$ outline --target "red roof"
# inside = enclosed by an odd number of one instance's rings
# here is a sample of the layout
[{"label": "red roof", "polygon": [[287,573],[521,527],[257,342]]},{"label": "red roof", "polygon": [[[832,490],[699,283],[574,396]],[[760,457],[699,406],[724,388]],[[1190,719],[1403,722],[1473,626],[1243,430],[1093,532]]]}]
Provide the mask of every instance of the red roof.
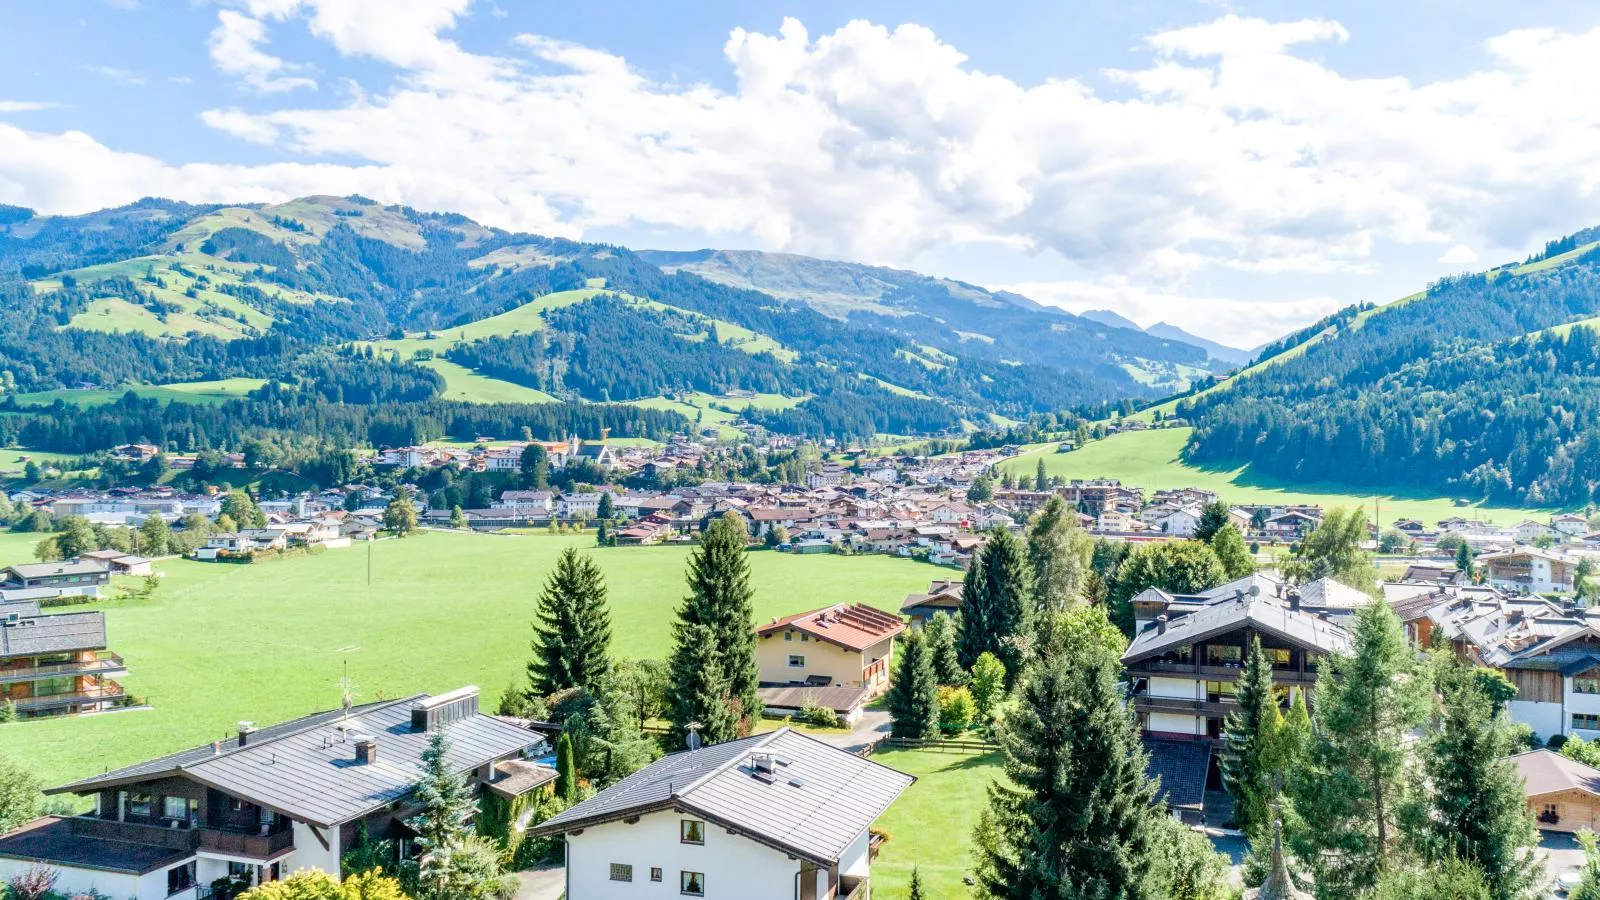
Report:
[{"label": "red roof", "polygon": [[790,628],[804,632],[815,638],[853,650],[863,651],[903,631],[905,627],[903,620],[896,616],[862,604],[839,604],[834,606],[777,619],[771,623],[757,628],[757,635],[764,636]]}]

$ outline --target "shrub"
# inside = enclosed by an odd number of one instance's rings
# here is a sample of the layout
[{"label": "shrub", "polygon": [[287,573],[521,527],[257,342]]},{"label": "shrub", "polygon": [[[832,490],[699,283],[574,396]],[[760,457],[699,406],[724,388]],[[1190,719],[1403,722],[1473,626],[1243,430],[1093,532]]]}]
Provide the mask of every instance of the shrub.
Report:
[{"label": "shrub", "polygon": [[819,727],[838,727],[840,723],[838,715],[831,709],[816,704],[812,698],[808,697],[796,718],[804,723]]},{"label": "shrub", "polygon": [[956,688],[948,687],[939,688],[939,726],[942,731],[949,733],[963,732],[969,729],[977,715],[977,708],[970,691],[966,687]]}]

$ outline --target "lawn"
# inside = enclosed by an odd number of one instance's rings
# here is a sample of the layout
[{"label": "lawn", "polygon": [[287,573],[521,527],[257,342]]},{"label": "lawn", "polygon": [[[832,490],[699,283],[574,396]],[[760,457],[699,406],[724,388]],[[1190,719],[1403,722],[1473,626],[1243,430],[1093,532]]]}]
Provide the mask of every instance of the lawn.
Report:
[{"label": "lawn", "polygon": [[439,373],[447,381],[441,399],[462,401],[472,403],[546,403],[555,402],[555,398],[542,391],[480,374],[460,365],[441,358],[422,361],[422,365]]},{"label": "lawn", "polygon": [[1334,506],[1364,506],[1371,516],[1374,500],[1380,500],[1383,524],[1404,517],[1415,518],[1429,524],[1457,514],[1511,525],[1530,515],[1548,515],[1548,511],[1483,506],[1459,507],[1450,499],[1424,495],[1374,495],[1364,488],[1328,483],[1298,484],[1251,473],[1247,467],[1229,469],[1197,467],[1183,462],[1178,455],[1192,429],[1170,428],[1116,434],[1069,453],[1056,453],[1054,443],[1004,463],[1001,467],[1015,475],[1033,474],[1042,455],[1048,474],[1068,478],[1115,478],[1149,492],[1165,488],[1197,487],[1214,491],[1229,503],[1301,503]]},{"label": "lawn", "polygon": [[887,750],[870,757],[875,761],[912,775],[918,779],[876,824],[891,835],[873,867],[874,896],[893,898],[906,897],[913,864],[917,868],[925,896],[931,900],[965,900],[973,895],[962,879],[972,871],[971,851],[973,830],[986,801],[986,786],[1002,773],[999,753],[980,755],[935,750]]},{"label": "lawn", "polygon": [[[0,726],[0,754],[19,760],[52,784],[225,736],[242,720],[272,723],[338,704],[346,664],[359,701],[478,684],[491,710],[505,687],[521,677],[528,654],[529,624],[541,583],[562,547],[592,545],[592,537],[510,536],[433,532],[372,544],[372,584],[366,581],[368,548],[363,546],[248,565],[172,561],[161,566],[168,575],[154,600],[140,605],[105,601],[110,646],[128,661],[127,689],[150,700],[155,709]],[[940,571],[920,563],[879,556],[798,556],[759,551],[750,553],[758,621],[843,601],[860,601],[891,610]],[[664,656],[670,645],[670,624],[684,590],[683,573],[688,547],[617,548],[593,551],[610,587],[615,652],[623,656]],[[0,564],[31,559],[31,549],[21,536],[5,535]]]},{"label": "lawn", "polygon": [[95,389],[61,389],[18,394],[17,399],[19,403],[48,404],[58,399],[75,406],[94,406],[108,404],[119,400],[130,390],[142,397],[159,399],[164,402],[215,403],[241,398],[265,384],[265,379],[239,377],[219,380],[186,382],[163,385],[142,385],[123,388]]}]

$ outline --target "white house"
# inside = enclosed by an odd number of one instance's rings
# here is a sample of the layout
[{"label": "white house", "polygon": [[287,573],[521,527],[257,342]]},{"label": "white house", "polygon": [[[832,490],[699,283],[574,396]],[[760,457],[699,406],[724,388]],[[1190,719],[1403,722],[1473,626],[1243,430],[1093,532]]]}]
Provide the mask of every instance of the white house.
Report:
[{"label": "white house", "polygon": [[1552,527],[1530,519],[1525,519],[1510,529],[1510,533],[1518,543],[1531,543],[1540,537],[1555,536],[1555,532]]},{"label": "white house", "polygon": [[566,835],[566,900],[596,900],[623,897],[694,897],[718,900],[816,900],[870,893],[870,826],[915,778],[785,728],[777,731],[672,754],[528,831],[531,836]]},{"label": "white house", "polygon": [[597,490],[588,492],[573,492],[563,493],[557,504],[556,510],[558,515],[563,518],[595,517],[598,512],[601,495]]},{"label": "white house", "polygon": [[1475,562],[1483,567],[1485,580],[1492,585],[1507,590],[1540,593],[1573,591],[1577,563],[1562,555],[1532,547],[1520,547],[1507,551],[1480,555]]},{"label": "white house", "polygon": [[547,490],[505,490],[499,500],[491,504],[492,509],[508,509],[519,514],[541,516],[550,514],[554,507],[554,497],[552,492]]}]

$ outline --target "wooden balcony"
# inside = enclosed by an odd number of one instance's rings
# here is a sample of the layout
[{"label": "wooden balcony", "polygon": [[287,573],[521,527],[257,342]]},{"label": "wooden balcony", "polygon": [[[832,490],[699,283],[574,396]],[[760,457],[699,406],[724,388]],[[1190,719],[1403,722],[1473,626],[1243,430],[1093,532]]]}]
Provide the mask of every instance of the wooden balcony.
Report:
[{"label": "wooden balcony", "polygon": [[97,687],[89,690],[39,696],[14,698],[14,702],[19,712],[32,714],[53,712],[74,707],[109,703],[116,704],[126,700],[126,693],[120,684],[113,681],[107,681]]},{"label": "wooden balcony", "polygon": [[127,670],[123,658],[113,653],[106,653],[93,660],[68,662],[29,667],[0,669],[0,684],[36,681],[49,678],[72,676],[98,676],[103,677],[127,675]]},{"label": "wooden balcony", "polygon": [[201,827],[190,827],[178,820],[165,821],[161,824],[110,820],[86,815],[72,818],[71,822],[73,834],[104,840],[155,846],[183,852],[199,851],[262,860],[273,859],[293,849],[294,845],[292,828],[286,827],[268,834],[248,833]]},{"label": "wooden balcony", "polygon": [[1216,717],[1225,715],[1237,707],[1232,701],[1212,701],[1201,699],[1174,698],[1150,696],[1141,694],[1133,698],[1135,710],[1143,713],[1164,712]]},{"label": "wooden balcony", "polygon": [[265,860],[274,858],[293,849],[294,845],[292,829],[288,828],[266,834],[250,834],[214,829],[202,828],[196,830],[199,850],[221,854]]}]

